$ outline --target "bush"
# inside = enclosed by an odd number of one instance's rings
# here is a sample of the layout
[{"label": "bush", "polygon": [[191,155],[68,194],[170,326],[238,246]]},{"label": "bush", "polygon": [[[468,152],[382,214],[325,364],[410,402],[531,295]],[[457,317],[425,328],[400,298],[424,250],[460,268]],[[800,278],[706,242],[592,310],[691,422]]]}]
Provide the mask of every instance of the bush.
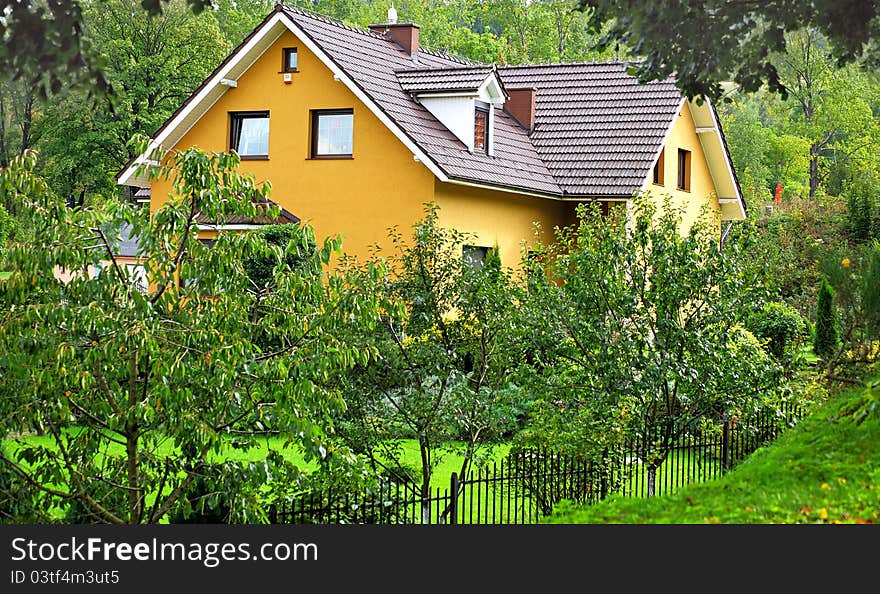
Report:
[{"label": "bush", "polygon": [[[316,248],[312,239],[296,224],[284,224],[280,225],[265,225],[255,232],[265,241],[266,249],[262,252],[248,255],[243,261],[243,266],[249,278],[254,284],[257,289],[262,290],[274,284],[275,270],[278,265],[284,263],[289,269],[294,270],[310,257]],[[290,246],[291,242],[295,242],[295,246]]]},{"label": "bush", "polygon": [[747,328],[763,342],[767,351],[780,362],[788,366],[795,362],[798,356],[803,340],[807,335],[807,323],[795,308],[781,302],[771,302],[766,304],[759,310],[750,315],[746,323]]},{"label": "bush", "polygon": [[831,357],[839,347],[840,342],[835,311],[833,302],[834,292],[827,280],[823,279],[820,285],[817,298],[817,304],[814,343],[814,351],[817,356],[824,358]]}]

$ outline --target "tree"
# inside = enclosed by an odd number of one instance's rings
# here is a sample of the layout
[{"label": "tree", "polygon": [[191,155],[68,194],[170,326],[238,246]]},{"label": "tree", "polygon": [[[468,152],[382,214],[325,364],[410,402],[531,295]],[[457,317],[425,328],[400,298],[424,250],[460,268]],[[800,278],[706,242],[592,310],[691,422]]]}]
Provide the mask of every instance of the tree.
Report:
[{"label": "tree", "polygon": [[[428,205],[425,219],[414,226],[412,240],[407,242],[395,229],[390,232],[394,250],[386,256],[379,252],[372,261],[357,265],[364,294],[376,296],[383,310],[379,327],[373,332],[355,332],[349,342],[363,344],[376,353],[368,365],[359,366],[341,378],[348,408],[339,435],[352,450],[366,455],[373,467],[398,483],[413,484],[423,498],[430,496],[431,478],[445,446],[450,440],[464,440],[463,461],[458,473],[463,477],[478,462],[480,447],[497,439],[516,422],[512,400],[516,391],[509,381],[516,358],[510,343],[513,304],[508,273],[501,268],[497,253],[474,266],[463,257],[462,246],[470,240],[465,234],[439,226],[437,207]],[[414,477],[402,465],[398,446],[401,436],[417,439],[421,461]],[[388,273],[377,276],[373,272],[384,269]]]},{"label": "tree", "polygon": [[[84,7],[95,2],[100,10],[101,0],[37,1],[0,0],[0,36],[4,41],[0,48],[0,61],[4,73],[13,73],[15,79],[24,78],[45,99],[51,94],[56,94],[73,81],[90,91],[106,92],[110,87],[101,67],[100,60],[94,52],[85,32]],[[171,0],[141,0],[133,18],[144,9],[149,16],[159,15]],[[212,6],[211,0],[185,0],[195,15]]]},{"label": "tree", "polygon": [[853,0],[845,2],[798,0],[783,2],[716,2],[707,0],[642,3],[623,0],[579,0],[582,9],[592,8],[591,22],[595,28],[609,26],[604,44],[622,43],[644,59],[634,67],[639,77],[645,80],[663,79],[675,73],[680,89],[690,98],[701,96],[716,99],[723,95],[722,82],[734,81],[747,91],[755,91],[765,84],[772,90],[785,94],[786,90],[772,55],[786,51],[785,34],[808,28],[816,29],[829,40],[832,54],[839,65],[865,57],[867,67],[873,68],[880,56],[877,51],[878,4],[870,0]]},{"label": "tree", "polygon": [[840,344],[836,316],[833,303],[834,292],[827,279],[823,279],[818,289],[815,324],[814,349],[815,354],[824,359],[828,359],[834,356]]},{"label": "tree", "polygon": [[128,141],[136,134],[153,135],[160,126],[224,57],[228,48],[212,13],[194,16],[182,0],[169,1],[160,15],[149,16],[142,12],[139,0],[104,0],[84,6],[86,37],[102,60],[104,77],[113,86],[104,97],[96,98],[81,90],[65,87],[46,108],[39,129],[42,139],[39,145],[44,174],[53,188],[65,197],[70,205],[83,204],[87,197],[95,195],[114,196],[120,191],[113,177],[135,153]]},{"label": "tree", "polygon": [[555,244],[545,247],[534,261],[538,273],[519,309],[534,348],[529,361],[534,374],[530,387],[542,396],[524,436],[527,443],[547,445],[597,458],[607,449],[618,449],[624,440],[640,445],[651,492],[656,471],[682,437],[709,423],[729,418],[761,406],[780,384],[779,369],[762,350],[757,340],[739,324],[739,317],[761,302],[760,271],[748,266],[748,241],[728,241],[722,252],[708,219],[683,232],[679,210],[667,200],[656,207],[649,197],[637,197],[629,218],[624,208],[604,218],[598,208],[580,208],[577,226],[557,231]]},{"label": "tree", "polygon": [[[348,323],[369,327],[375,310],[326,268],[339,240],[316,241],[308,227],[303,227],[283,246],[269,245],[254,234],[219,233],[212,246],[199,241],[195,218],[198,213],[221,224],[231,215],[254,217],[270,190],[235,172],[240,160],[235,154],[209,154],[193,149],[154,157],[162,164],[152,174],[172,180],[173,197],[149,218],[138,216],[130,205],[110,202],[106,212],[83,208],[69,209],[33,172],[36,158],[30,153],[13,161],[0,180],[1,198],[22,204],[33,220],[35,241],[13,244],[7,256],[15,271],[0,287],[4,315],[0,323],[0,426],[2,467],[37,492],[34,508],[68,512],[69,521],[112,523],[157,523],[173,514],[187,514],[208,484],[217,510],[217,493],[224,493],[224,521],[257,522],[266,520],[263,497],[297,490],[303,479],[299,470],[274,449],[260,463],[237,461],[229,453],[249,448],[274,433],[326,469],[347,466],[346,452],[327,447],[330,419],[344,406],[337,392],[327,388],[328,379],[355,363],[366,364],[369,352],[352,348],[336,339]],[[124,221],[139,239],[150,286],[143,294],[111,255],[111,231]],[[275,256],[270,290],[256,291],[241,262],[244,255]],[[45,428],[50,444],[27,438],[36,425]],[[58,268],[73,274],[67,283],[55,279]],[[289,254],[296,254],[297,267],[287,266]]]},{"label": "tree", "polygon": [[33,86],[26,84],[20,79],[15,81],[8,79],[0,81],[0,168],[7,166],[11,158],[22,153],[33,146],[33,129],[37,95]]}]

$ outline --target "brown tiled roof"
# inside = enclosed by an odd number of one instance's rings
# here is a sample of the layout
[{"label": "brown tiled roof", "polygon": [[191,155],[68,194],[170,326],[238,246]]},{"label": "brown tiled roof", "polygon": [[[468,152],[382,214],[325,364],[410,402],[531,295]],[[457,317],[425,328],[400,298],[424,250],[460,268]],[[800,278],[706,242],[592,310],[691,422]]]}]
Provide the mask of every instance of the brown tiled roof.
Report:
[{"label": "brown tiled roof", "polygon": [[[278,5],[275,11],[283,11],[354,83],[446,176],[455,180],[561,197],[628,197],[641,188],[682,97],[671,80],[640,85],[636,78],[627,74],[622,63],[565,64],[496,68],[501,82],[507,88],[536,87],[536,121],[530,133],[502,110],[494,110],[494,156],[472,152],[409,93],[417,91],[452,90],[454,84],[479,85],[493,68],[420,47],[413,55],[383,34],[360,30],[294,7]],[[238,51],[259,28],[241,43]],[[197,90],[175,115],[193,99]],[[160,131],[174,119],[173,114]]]},{"label": "brown tiled roof", "polygon": [[507,88],[536,87],[536,120],[531,136],[532,143],[558,183],[567,195],[604,196],[628,196],[639,190],[653,166],[654,159],[683,99],[672,80],[640,84],[636,78],[626,73],[626,65],[618,62],[543,65],[499,68],[499,73]]},{"label": "brown tiled roof", "polygon": [[332,20],[291,7],[284,7],[285,12],[313,42],[317,44],[354,82],[450,178],[484,184],[554,195],[561,195],[561,190],[529,139],[527,132],[502,110],[495,110],[494,133],[495,157],[480,153],[470,153],[464,144],[426,109],[415,101],[401,86],[397,78],[398,70],[436,68],[444,69],[458,67],[468,64],[440,53],[421,49],[413,57],[389,37],[352,28]]},{"label": "brown tiled roof", "polygon": [[[254,217],[249,217],[237,215],[227,217],[221,225],[257,225],[294,224],[300,222],[300,218],[283,208],[281,208],[278,217],[270,217],[267,215],[258,215]],[[258,212],[261,210],[266,210],[266,204],[277,206],[272,200],[256,203]],[[216,225],[215,222],[202,219],[199,212],[195,221],[200,225]]]},{"label": "brown tiled roof", "polygon": [[396,72],[397,79],[404,91],[415,93],[449,92],[454,91],[476,91],[494,70],[493,66],[466,66],[466,67],[419,69],[400,70]]}]

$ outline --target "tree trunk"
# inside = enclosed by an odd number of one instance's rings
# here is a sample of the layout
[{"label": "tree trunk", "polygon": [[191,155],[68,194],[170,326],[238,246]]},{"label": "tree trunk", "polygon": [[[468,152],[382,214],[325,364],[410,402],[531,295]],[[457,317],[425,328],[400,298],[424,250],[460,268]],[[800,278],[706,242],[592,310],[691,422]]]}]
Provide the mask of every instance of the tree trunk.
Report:
[{"label": "tree trunk", "polygon": [[6,168],[8,165],[8,150],[6,144],[6,111],[4,94],[2,89],[0,89],[0,168]]},{"label": "tree trunk", "polygon": [[656,474],[657,467],[652,464],[647,467],[647,496],[652,498],[655,494],[655,490]]},{"label": "tree trunk", "polygon": [[818,163],[820,147],[819,143],[813,143],[810,148],[809,179],[809,199],[814,201],[819,183]]},{"label": "tree trunk", "polygon": [[[129,510],[129,524],[140,524],[142,517],[141,496],[139,482],[138,444],[140,433],[135,411],[138,403],[138,386],[139,370],[137,352],[135,350],[129,358],[128,414],[131,416],[126,428],[127,481]],[[161,496],[160,492],[157,497]]]},{"label": "tree trunk", "polygon": [[21,134],[21,139],[20,154],[23,154],[30,147],[31,137],[31,132],[33,120],[33,110],[35,99],[35,92],[31,87],[26,93],[22,116],[22,120],[20,124]]},{"label": "tree trunk", "polygon": [[431,465],[430,443],[424,433],[420,433],[419,438],[419,443],[422,465],[422,482],[420,488],[422,519],[422,524],[430,524],[430,484],[432,472]]}]

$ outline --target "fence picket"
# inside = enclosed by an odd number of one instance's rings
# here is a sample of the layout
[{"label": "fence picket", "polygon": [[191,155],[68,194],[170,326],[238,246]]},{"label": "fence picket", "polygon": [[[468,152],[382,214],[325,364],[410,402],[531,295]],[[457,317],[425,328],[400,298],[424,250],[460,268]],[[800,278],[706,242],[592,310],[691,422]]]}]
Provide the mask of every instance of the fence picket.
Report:
[{"label": "fence picket", "polygon": [[[460,477],[453,473],[448,491],[437,488],[423,497],[419,491],[399,482],[379,484],[378,490],[358,494],[346,493],[335,496],[332,488],[325,492],[313,491],[297,499],[280,500],[271,504],[266,512],[270,522],[286,524],[326,523],[414,524],[418,523],[535,524],[562,499],[593,505],[615,491],[625,497],[645,497],[648,491],[647,458],[651,436],[646,432],[635,440],[626,438],[611,450],[604,450],[599,462],[544,448],[520,451]],[[654,477],[654,495],[661,495],[686,485],[714,479],[739,463],[764,443],[773,439],[801,418],[803,410],[787,403],[776,416],[763,411],[750,420],[740,419],[735,423],[725,423],[719,435],[711,437],[702,431],[695,435],[685,435],[672,447],[664,463],[657,468]]]}]

